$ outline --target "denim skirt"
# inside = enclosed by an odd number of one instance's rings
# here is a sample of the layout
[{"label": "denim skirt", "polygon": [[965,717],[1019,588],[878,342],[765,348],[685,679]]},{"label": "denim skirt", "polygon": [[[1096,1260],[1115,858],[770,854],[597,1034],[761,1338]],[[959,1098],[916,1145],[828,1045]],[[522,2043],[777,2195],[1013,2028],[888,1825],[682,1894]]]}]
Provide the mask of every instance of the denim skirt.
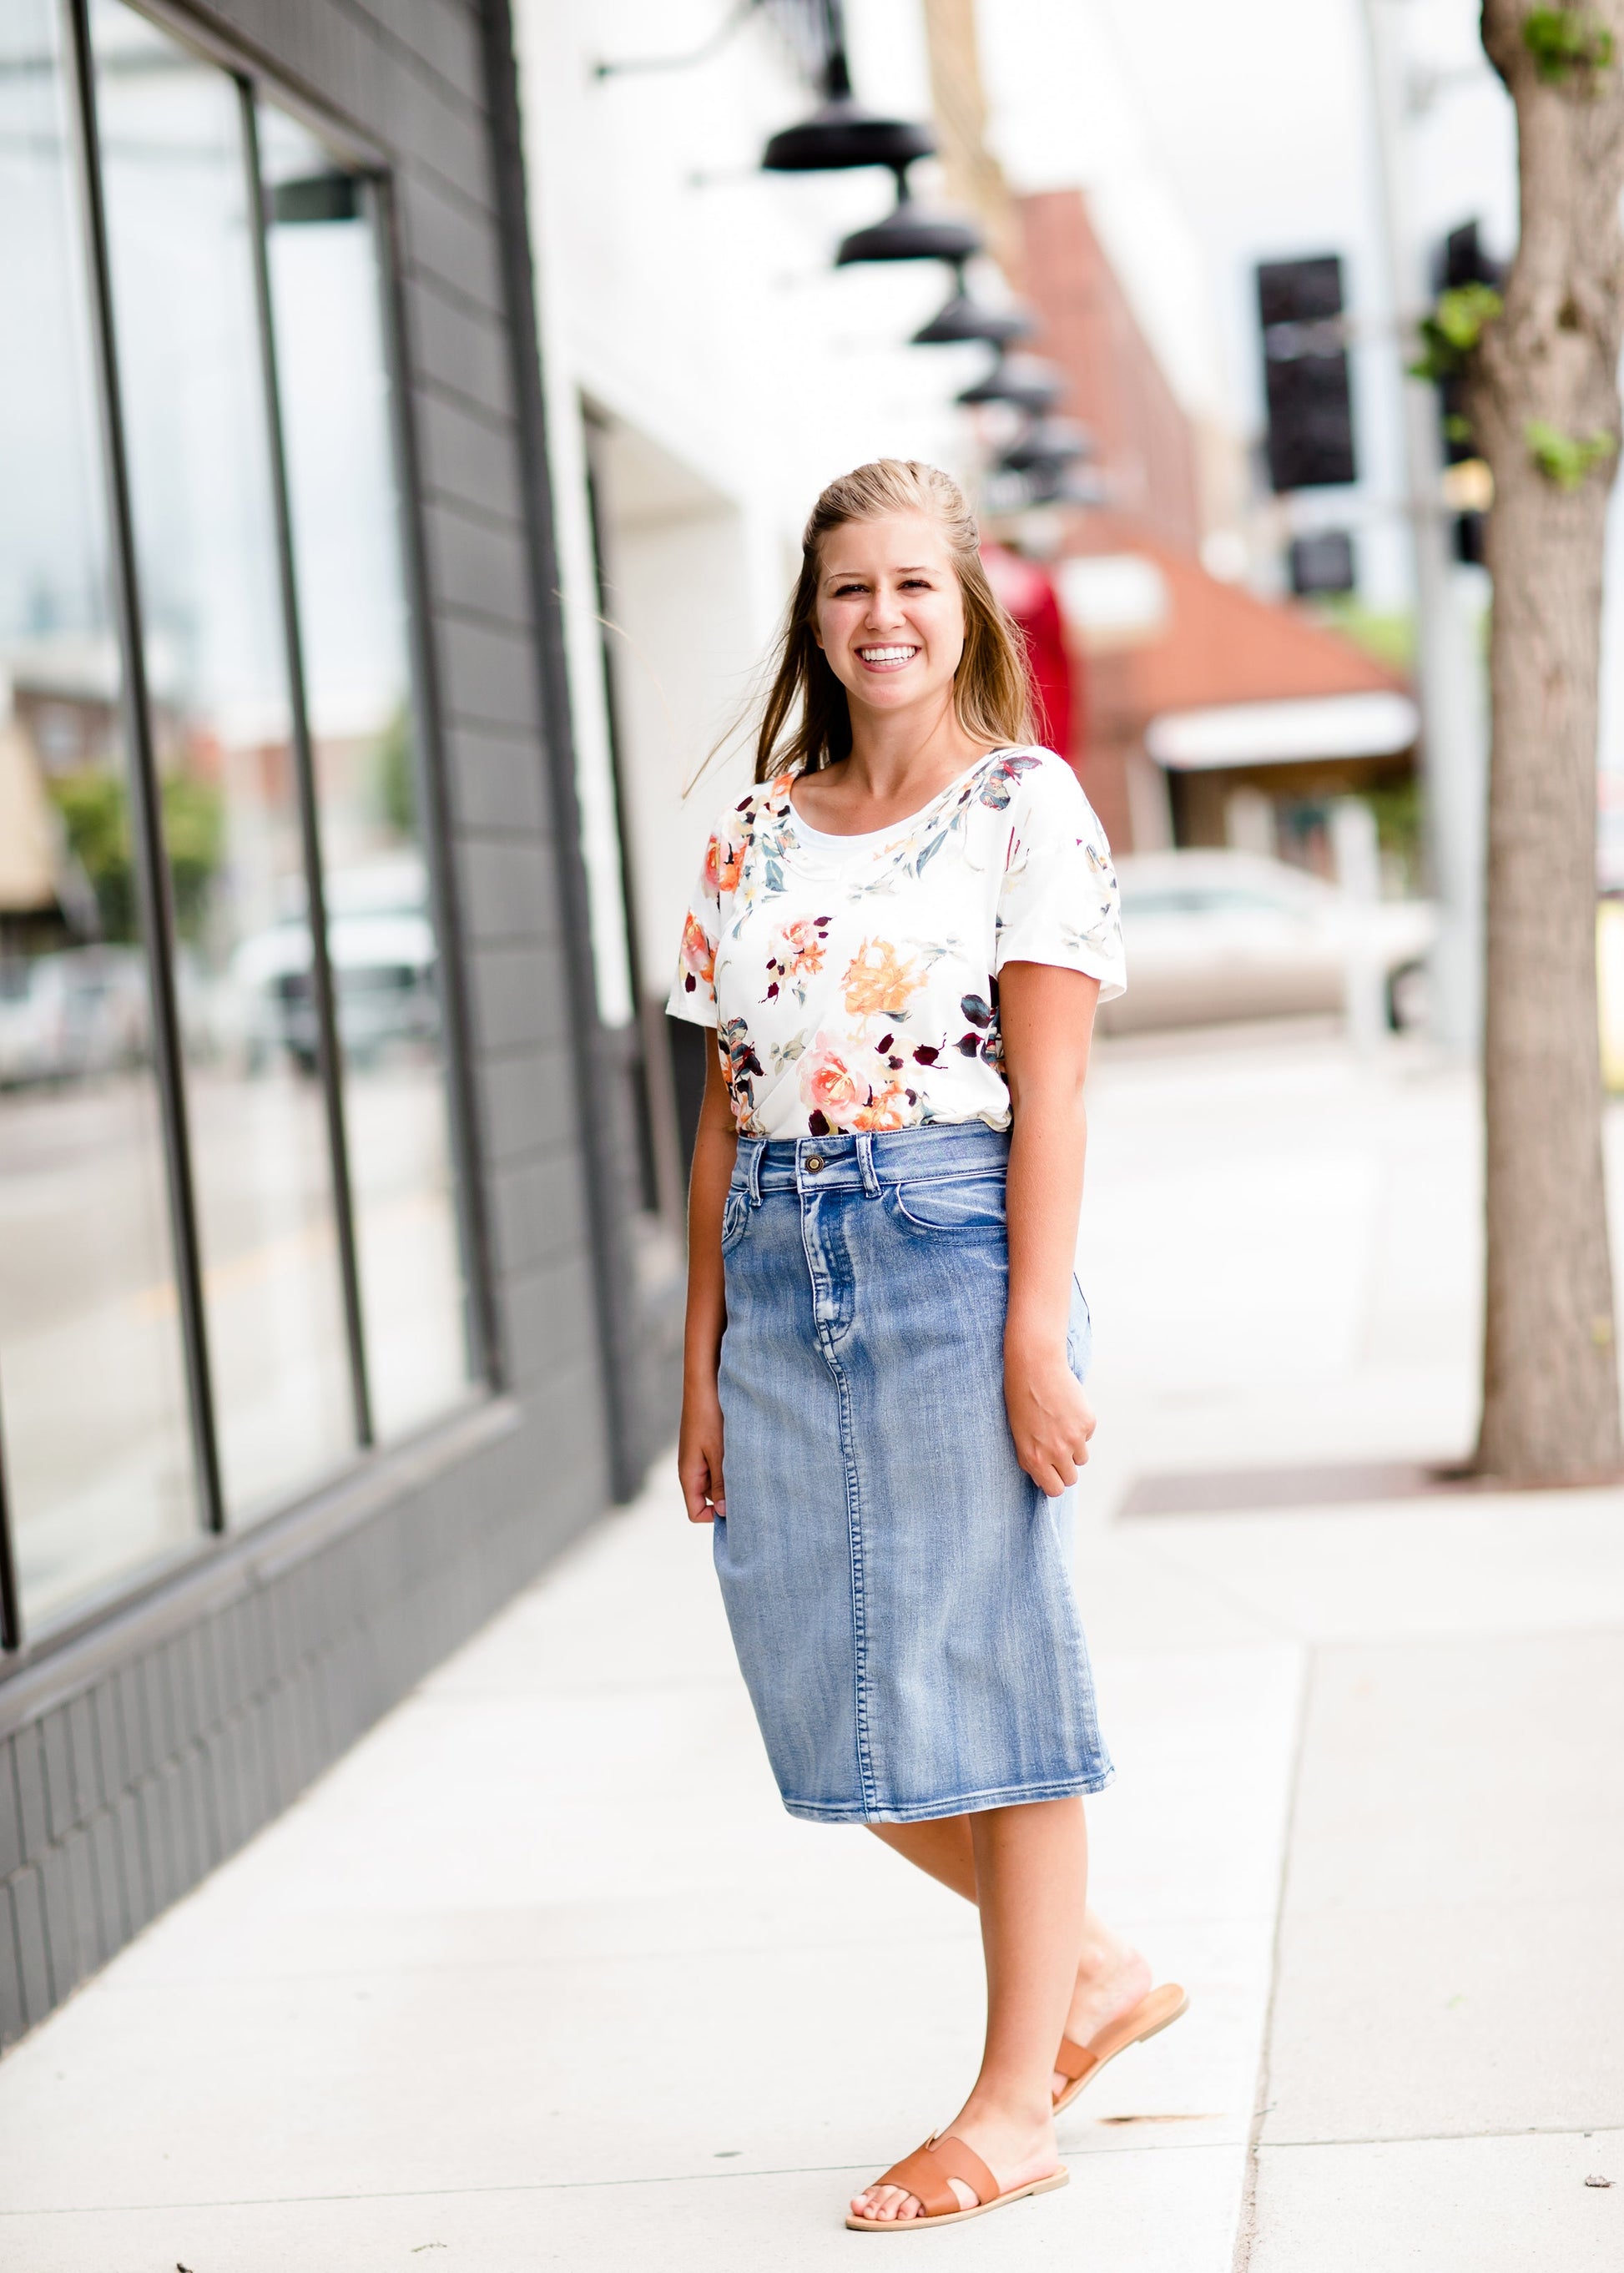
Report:
[{"label": "denim skirt", "polygon": [[[727,1319],[719,1366],[726,1516],[715,1523],[715,1558],[736,1649],[786,1806],[793,1816],[824,1821],[908,1822],[1100,1790],[1110,1779],[1069,1570],[1073,1491],[1049,1500],[1019,1467],[1004,1408],[1002,1363],[1008,1266],[1004,1189],[1010,1139],[978,1121],[883,1133],[740,1142],[723,1228]],[[1075,1288],[1067,1354],[1080,1380],[1089,1350],[1086,1306]]]}]

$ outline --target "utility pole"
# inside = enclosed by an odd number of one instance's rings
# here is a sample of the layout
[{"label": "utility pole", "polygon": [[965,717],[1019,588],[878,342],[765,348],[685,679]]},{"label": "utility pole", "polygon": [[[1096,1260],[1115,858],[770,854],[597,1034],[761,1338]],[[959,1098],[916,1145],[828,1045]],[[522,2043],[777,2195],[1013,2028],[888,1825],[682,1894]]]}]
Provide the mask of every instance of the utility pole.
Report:
[{"label": "utility pole", "polygon": [[1425,842],[1442,930],[1432,960],[1434,1031],[1454,1051],[1475,1055],[1481,1032],[1486,745],[1484,687],[1450,545],[1449,523],[1442,494],[1442,453],[1435,390],[1403,370],[1418,319],[1432,302],[1425,246],[1413,225],[1414,201],[1409,148],[1410,100],[1404,71],[1401,0],[1361,0],[1369,52],[1381,220],[1389,301],[1401,363],[1405,506],[1413,553],[1417,626],[1417,676],[1421,713]]}]

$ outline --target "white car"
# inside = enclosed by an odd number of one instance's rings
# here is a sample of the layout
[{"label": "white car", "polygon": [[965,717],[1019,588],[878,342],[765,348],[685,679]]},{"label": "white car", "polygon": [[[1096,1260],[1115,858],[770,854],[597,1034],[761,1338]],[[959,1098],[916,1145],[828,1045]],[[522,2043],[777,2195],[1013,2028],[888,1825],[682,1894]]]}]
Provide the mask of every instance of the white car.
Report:
[{"label": "white car", "polygon": [[1099,1024],[1107,1033],[1342,1009],[1352,957],[1372,963],[1383,983],[1390,1024],[1409,1025],[1420,1016],[1426,958],[1437,934],[1437,917],[1430,904],[1417,901],[1361,903],[1310,872],[1257,855],[1223,850],[1191,850],[1123,858],[1118,866],[1128,974],[1127,994],[1101,1009]]},{"label": "white car", "polygon": [[145,962],[139,949],[89,945],[0,964],[0,1087],[84,1078],[139,1062],[149,1047],[150,1016]]},{"label": "white car", "polygon": [[[350,1062],[366,1062],[389,1044],[431,1039],[440,1029],[436,938],[428,909],[426,878],[418,861],[397,859],[334,874],[327,885],[328,936],[340,1041]],[[301,910],[239,943],[229,973],[238,1037],[251,1066],[262,1066],[283,1051],[308,1071],[315,1068],[319,1047],[310,927]]]}]

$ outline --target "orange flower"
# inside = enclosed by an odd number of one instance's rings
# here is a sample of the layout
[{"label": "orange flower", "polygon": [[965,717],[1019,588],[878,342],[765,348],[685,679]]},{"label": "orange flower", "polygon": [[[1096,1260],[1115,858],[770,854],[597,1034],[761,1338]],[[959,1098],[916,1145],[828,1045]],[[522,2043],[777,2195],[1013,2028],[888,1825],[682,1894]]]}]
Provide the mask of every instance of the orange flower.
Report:
[{"label": "orange flower", "polygon": [[718,895],[734,889],[739,874],[741,864],[736,850],[731,844],[725,844],[718,834],[713,833],[708,841],[703,870],[705,885],[709,890]]},{"label": "orange flower", "polygon": [[711,941],[691,911],[686,919],[680,950],[681,959],[690,974],[709,985],[714,979],[714,950]]},{"label": "orange flower", "polygon": [[781,932],[781,947],[778,960],[790,974],[797,977],[819,971],[824,960],[824,941],[819,934],[815,918],[802,918],[783,926]]},{"label": "orange flower", "polygon": [[820,1035],[804,1054],[800,1062],[799,1084],[801,1098],[809,1109],[821,1112],[832,1128],[856,1126],[855,1115],[868,1106],[870,1093],[868,1083],[853,1072],[825,1037]]},{"label": "orange flower", "polygon": [[906,1097],[901,1084],[892,1080],[883,1090],[872,1092],[869,1104],[854,1115],[851,1124],[854,1129],[881,1131],[899,1129],[906,1125]]},{"label": "orange flower", "polygon": [[912,963],[903,963],[892,944],[880,940],[865,940],[848,966],[844,978],[846,1009],[853,1016],[877,1015],[894,1017],[902,1015],[910,998],[926,983],[924,971],[917,971]]}]

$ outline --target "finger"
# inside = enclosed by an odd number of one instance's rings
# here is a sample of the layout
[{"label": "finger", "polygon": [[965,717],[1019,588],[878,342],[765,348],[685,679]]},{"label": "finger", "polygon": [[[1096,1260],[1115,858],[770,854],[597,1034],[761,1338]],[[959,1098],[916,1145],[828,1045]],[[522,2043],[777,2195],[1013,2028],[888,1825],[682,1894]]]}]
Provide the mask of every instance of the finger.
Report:
[{"label": "finger", "polygon": [[710,1519],[708,1509],[708,1471],[703,1463],[696,1467],[685,1472],[680,1471],[680,1478],[688,1519],[690,1522],[702,1522]]}]

